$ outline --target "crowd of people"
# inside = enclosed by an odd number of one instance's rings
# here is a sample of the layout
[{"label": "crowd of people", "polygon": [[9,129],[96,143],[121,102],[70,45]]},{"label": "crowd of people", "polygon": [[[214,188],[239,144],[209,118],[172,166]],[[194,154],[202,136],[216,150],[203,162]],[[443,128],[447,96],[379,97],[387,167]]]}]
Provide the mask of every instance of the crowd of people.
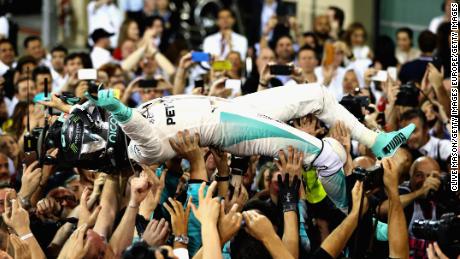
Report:
[{"label": "crowd of people", "polygon": [[[409,27],[399,28],[395,35],[376,35],[376,43],[372,48],[364,24],[355,21],[345,27],[345,12],[334,5],[315,17],[312,28],[303,28],[295,17],[287,15],[282,1],[271,0],[257,1],[256,10],[249,20],[245,20],[246,36],[234,31],[236,20],[234,10],[222,7],[217,14],[217,32],[204,38],[200,49],[188,48],[179,30],[178,13],[171,9],[169,0],[128,1],[119,7],[111,0],[93,0],[88,5],[88,50],[71,51],[59,44],[49,49],[45,48],[39,36],[29,36],[22,42],[24,51],[20,56],[8,34],[0,34],[0,253],[2,258],[252,258],[460,258],[460,242],[456,231],[460,230],[460,192],[450,191],[451,124],[450,119],[450,0],[443,4],[445,15],[435,18],[414,40],[414,32]],[[251,103],[256,95],[263,96],[252,103],[264,111],[276,106],[277,99],[292,98],[302,104],[302,94],[309,95],[309,102],[304,104],[312,112],[295,118],[275,118],[280,125],[329,143],[340,143],[334,150],[343,150],[340,188],[341,204],[331,192],[329,175],[322,174],[318,158],[303,159],[306,151],[287,143],[276,155],[258,154],[245,156],[214,145],[197,132],[187,130],[169,133],[168,141],[153,141],[155,133],[140,123],[131,108],[135,108],[152,124],[164,119],[169,126],[178,124],[179,108],[167,104],[171,98],[209,98],[220,105],[240,99]],[[138,150],[143,143],[129,146],[131,162],[128,166],[96,168],[97,158],[79,166],[70,166],[55,160],[72,158],[73,142],[65,144],[80,128],[64,121],[67,132],[59,136],[62,147],[43,150],[43,142],[31,144],[34,131],[65,120],[86,103],[93,103],[109,111],[126,134],[135,131],[149,145],[159,145]],[[364,141],[370,133],[359,137],[345,113],[325,120],[322,114],[333,106],[330,102],[318,108],[312,98],[327,98],[339,103],[368,129],[378,133],[396,131],[415,124],[415,129],[393,156],[382,158]],[[162,116],[149,116],[149,106],[156,100],[163,103]],[[96,69],[96,79],[89,80],[79,77],[80,69]],[[94,146],[82,146],[98,137],[88,134],[78,152],[89,152]],[[228,135],[251,135],[250,129],[229,128]],[[156,152],[172,154],[165,162],[148,156]],[[305,91],[296,97],[281,93],[290,89]],[[271,137],[286,134],[273,127],[268,130]],[[189,101],[191,111],[205,108]],[[324,91],[326,96],[316,96],[317,91]],[[244,148],[250,149],[250,136]],[[267,138],[265,145],[271,145],[272,138]]]}]

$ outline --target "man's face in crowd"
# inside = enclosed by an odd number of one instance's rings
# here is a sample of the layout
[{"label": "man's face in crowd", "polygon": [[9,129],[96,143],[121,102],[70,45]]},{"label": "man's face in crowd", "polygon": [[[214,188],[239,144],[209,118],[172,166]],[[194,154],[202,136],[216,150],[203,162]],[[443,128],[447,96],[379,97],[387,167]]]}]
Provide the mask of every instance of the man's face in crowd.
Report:
[{"label": "man's face in crowd", "polygon": [[359,83],[356,75],[354,71],[350,70],[351,71],[347,71],[344,77],[343,82],[343,90],[344,94],[349,94],[354,95],[354,90],[359,87]]},{"label": "man's face in crowd", "polygon": [[147,12],[153,12],[155,9],[155,0],[144,0],[144,10]]},{"label": "man's face in crowd", "polygon": [[153,56],[148,56],[150,57],[145,57],[145,58],[141,60],[140,66],[142,69],[144,75],[153,76],[155,73],[157,69],[157,64]]},{"label": "man's face in crowd", "polygon": [[47,79],[48,83],[48,91],[52,90],[50,88],[50,87],[52,84],[52,78],[51,74],[38,74],[36,77],[35,83],[36,87],[36,91],[37,93],[44,92],[45,84],[45,79]]},{"label": "man's face in crowd", "polygon": [[61,51],[54,51],[53,53],[52,51],[51,58],[52,56],[51,62],[53,69],[57,71],[57,72],[61,72],[64,70],[64,66],[65,52]]},{"label": "man's face in crowd", "polygon": [[227,10],[226,10],[219,12],[218,17],[217,24],[220,30],[228,30],[232,28],[233,26],[235,21],[234,20],[231,13]]},{"label": "man's face in crowd", "polygon": [[316,17],[314,25],[314,31],[318,34],[322,36],[326,36],[329,35],[331,29],[328,16],[324,15],[322,15]]},{"label": "man's face in crowd", "polygon": [[242,62],[240,56],[238,52],[232,52],[228,54],[227,59],[232,65],[232,72],[233,70],[236,74],[242,67]]},{"label": "man's face in crowd", "polygon": [[410,186],[412,191],[414,191],[420,189],[423,185],[427,177],[432,176],[438,178],[440,178],[440,168],[436,161],[432,159],[425,157],[423,157],[418,159],[413,163],[416,163],[410,179]]},{"label": "man's face in crowd", "polygon": [[313,36],[309,35],[307,36],[303,36],[303,38],[304,44],[310,46],[311,48],[315,48],[317,47],[316,45],[315,38]]},{"label": "man's face in crowd", "polygon": [[256,64],[258,69],[261,70],[269,63],[275,61],[275,55],[273,51],[269,48],[262,48],[260,52],[258,58],[257,56]]},{"label": "man's face in crowd", "polygon": [[34,81],[30,80],[24,80],[18,84],[18,89],[17,98],[21,101],[27,101],[27,96],[28,98],[27,91],[27,87],[29,83],[29,99],[31,99],[35,96],[36,92],[36,89]]},{"label": "man's face in crowd", "polygon": [[404,51],[408,51],[411,47],[411,41],[408,34],[405,32],[399,32],[396,37],[397,43],[398,48]]},{"label": "man's face in crowd", "polygon": [[98,44],[101,48],[108,49],[110,48],[110,38],[108,37],[104,38],[98,40]]},{"label": "man's face in crowd", "polygon": [[68,60],[67,64],[66,65],[66,70],[69,75],[74,75],[76,74],[78,70],[83,68],[83,64],[81,59],[80,57],[76,57],[76,58]]},{"label": "man's face in crowd", "polygon": [[4,42],[6,43],[1,44],[0,47],[0,61],[7,65],[11,65],[14,61],[15,55],[13,47],[10,43]]},{"label": "man's face in crowd", "polygon": [[29,42],[26,50],[29,55],[30,55],[38,61],[45,57],[45,52],[42,46],[42,44],[40,40],[33,40]]},{"label": "man's face in crowd", "polygon": [[169,0],[156,0],[156,5],[157,9],[161,10],[165,10],[168,9],[169,4]]},{"label": "man's face in crowd", "polygon": [[294,51],[292,42],[288,37],[284,37],[279,40],[278,41],[276,45],[276,55],[280,58],[284,60],[289,60],[292,58]]},{"label": "man's face in crowd", "polygon": [[62,187],[59,187],[52,190],[48,193],[47,197],[51,197],[53,198],[63,207],[61,216],[62,215],[68,215],[72,209],[76,207],[78,204],[77,205],[77,200],[75,194],[66,188]]},{"label": "man's face in crowd", "polygon": [[4,186],[9,185],[10,181],[10,175],[9,168],[8,159],[6,155],[2,153],[0,153],[0,186]]},{"label": "man's face in crowd", "polygon": [[429,139],[428,128],[424,126],[419,118],[414,118],[414,119],[406,121],[402,121],[401,124],[401,128],[405,127],[411,123],[414,123],[416,127],[414,131],[407,142],[408,147],[412,150],[416,150],[420,148],[425,145],[428,141]]},{"label": "man's face in crowd", "polygon": [[12,136],[8,135],[1,135],[0,138],[0,152],[1,152],[5,154],[9,157],[11,158],[15,158],[19,155],[20,149],[18,144]]},{"label": "man's face in crowd", "polygon": [[299,66],[303,69],[304,72],[308,73],[312,73],[317,65],[318,65],[318,60],[317,60],[314,52],[310,50],[303,50],[305,51],[301,51],[298,55],[298,62]]}]

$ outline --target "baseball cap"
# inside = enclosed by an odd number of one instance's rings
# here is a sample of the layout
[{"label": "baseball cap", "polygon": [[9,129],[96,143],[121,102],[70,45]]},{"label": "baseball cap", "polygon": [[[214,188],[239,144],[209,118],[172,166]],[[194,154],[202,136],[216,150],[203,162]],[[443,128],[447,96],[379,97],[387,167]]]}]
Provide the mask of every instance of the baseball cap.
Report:
[{"label": "baseball cap", "polygon": [[92,34],[90,36],[94,43],[96,43],[99,39],[104,38],[108,38],[114,35],[114,33],[110,33],[106,31],[106,30],[102,28],[97,28],[99,29],[94,30]]}]

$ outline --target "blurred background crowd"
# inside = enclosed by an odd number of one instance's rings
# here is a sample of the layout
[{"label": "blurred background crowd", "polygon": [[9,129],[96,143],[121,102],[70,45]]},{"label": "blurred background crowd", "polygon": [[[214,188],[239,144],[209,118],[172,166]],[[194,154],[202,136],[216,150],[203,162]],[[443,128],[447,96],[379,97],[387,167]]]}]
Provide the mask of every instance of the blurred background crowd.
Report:
[{"label": "blurred background crowd", "polygon": [[[52,1],[0,0],[0,211],[3,215],[0,228],[0,253],[3,258],[180,258],[196,257],[215,258],[212,249],[219,249],[226,258],[405,258],[405,243],[410,258],[457,258],[459,251],[459,193],[450,192],[450,156],[451,152],[450,101],[451,84],[450,71],[450,0],[422,1],[310,1],[253,0],[249,1],[211,0],[64,0]],[[159,165],[147,165],[140,176],[133,177],[129,172],[116,174],[39,164],[24,153],[24,137],[38,127],[43,127],[47,115],[43,104],[45,87],[55,96],[66,96],[66,101],[76,103],[84,101],[89,82],[78,79],[78,70],[85,68],[97,68],[97,80],[107,88],[118,89],[122,103],[133,107],[162,96],[182,94],[205,95],[230,98],[284,85],[318,82],[327,87],[346,108],[369,128],[379,131],[393,131],[414,122],[416,129],[406,144],[391,159],[383,160],[384,184],[368,191],[351,176],[347,184],[352,209],[346,216],[328,198],[317,179],[314,168],[305,171],[294,159],[295,150],[289,150],[285,159],[255,156],[244,158],[242,183],[228,183],[232,167],[230,155],[186,140],[176,151],[181,157]],[[380,163],[368,149],[351,139],[349,130],[341,124],[326,125],[311,114],[289,122],[292,126],[320,138],[330,136],[337,139],[347,151],[346,176],[372,171],[375,165]],[[217,175],[218,183],[210,186],[226,201],[216,206],[208,196],[200,196],[199,207],[191,211],[186,201],[194,180],[214,181]],[[293,199],[300,205],[295,214],[283,213],[279,194],[295,188],[279,180],[278,175],[297,175],[302,180]],[[214,243],[205,233],[211,224],[218,225],[218,242]],[[194,215],[195,226],[190,227],[189,213]],[[209,58],[193,54],[198,51],[209,53]],[[49,150],[50,155],[56,155],[57,150]],[[270,69],[279,64],[281,70]]]}]

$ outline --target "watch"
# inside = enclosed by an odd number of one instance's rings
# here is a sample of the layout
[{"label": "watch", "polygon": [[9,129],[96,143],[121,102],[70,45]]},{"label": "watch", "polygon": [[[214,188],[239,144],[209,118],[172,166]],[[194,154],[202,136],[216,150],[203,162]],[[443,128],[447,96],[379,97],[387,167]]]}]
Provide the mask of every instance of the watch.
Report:
[{"label": "watch", "polygon": [[220,181],[229,181],[230,177],[230,175],[224,176],[220,176],[217,174],[216,174],[214,179],[219,182]]},{"label": "watch", "polygon": [[188,245],[189,241],[189,237],[186,235],[182,234],[178,236],[174,236],[174,242],[178,242],[185,245]]}]

